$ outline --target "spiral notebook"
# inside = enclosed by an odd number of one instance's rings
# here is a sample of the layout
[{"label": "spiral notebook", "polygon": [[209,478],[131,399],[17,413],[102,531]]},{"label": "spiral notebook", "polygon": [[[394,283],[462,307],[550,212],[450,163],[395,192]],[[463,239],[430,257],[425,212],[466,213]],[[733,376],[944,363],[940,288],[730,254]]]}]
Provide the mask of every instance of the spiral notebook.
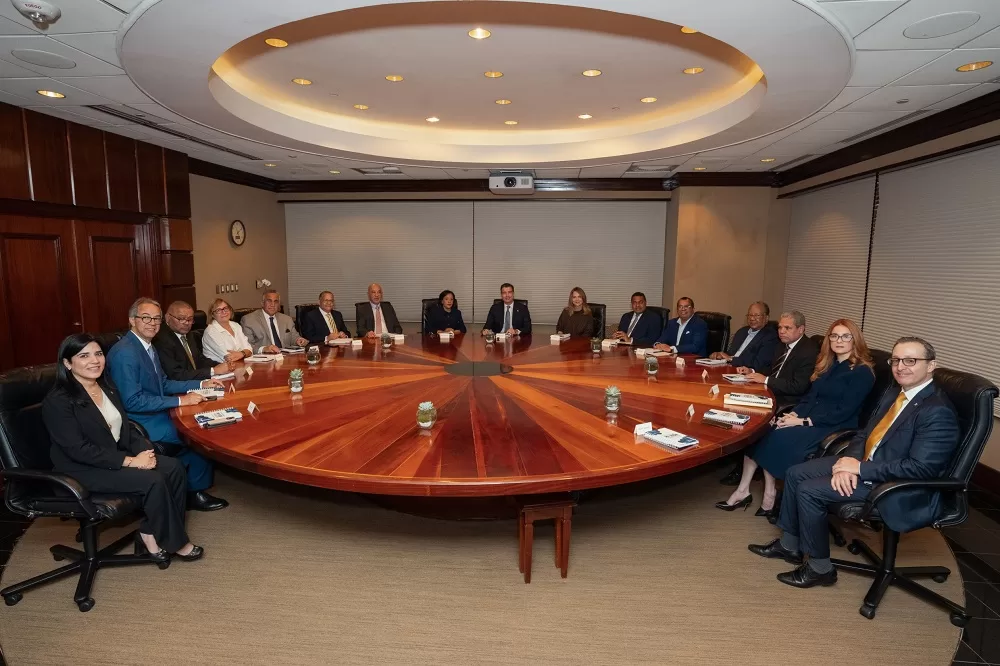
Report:
[{"label": "spiral notebook", "polygon": [[756,394],[742,393],[727,393],[724,397],[724,404],[759,408],[764,409],[769,409],[773,407],[773,400],[768,397]]},{"label": "spiral notebook", "polygon": [[227,408],[203,412],[194,415],[195,421],[200,427],[204,428],[240,422],[242,419],[242,413],[234,407]]},{"label": "spiral notebook", "polygon": [[708,409],[703,415],[703,419],[733,425],[743,425],[750,421],[750,416],[733,412],[714,409]]}]

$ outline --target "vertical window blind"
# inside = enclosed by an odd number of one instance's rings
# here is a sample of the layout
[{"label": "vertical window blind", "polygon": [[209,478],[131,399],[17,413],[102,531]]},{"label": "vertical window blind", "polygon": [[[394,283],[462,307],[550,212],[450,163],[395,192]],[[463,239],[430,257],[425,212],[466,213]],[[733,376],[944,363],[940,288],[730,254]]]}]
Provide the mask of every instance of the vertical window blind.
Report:
[{"label": "vertical window blind", "polygon": [[792,207],[784,298],[784,310],[800,310],[805,314],[808,334],[824,333],[832,322],[839,318],[849,318],[861,325],[864,303],[875,184],[875,178],[871,177],[800,196],[792,200]]}]

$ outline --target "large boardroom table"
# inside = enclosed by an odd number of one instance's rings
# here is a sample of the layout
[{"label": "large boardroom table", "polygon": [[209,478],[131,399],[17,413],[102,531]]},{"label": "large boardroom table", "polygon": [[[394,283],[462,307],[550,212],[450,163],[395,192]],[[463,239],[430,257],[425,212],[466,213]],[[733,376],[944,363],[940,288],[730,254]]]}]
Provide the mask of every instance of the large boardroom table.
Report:
[{"label": "large boardroom table", "polygon": [[[734,390],[768,395],[765,387],[736,387],[721,378],[732,367],[704,368],[687,357],[685,368],[677,367],[673,358],[661,359],[658,375],[648,376],[643,362],[627,345],[593,354],[588,339],[575,339],[552,345],[548,336],[524,336],[489,345],[479,335],[471,333],[444,343],[431,336],[410,336],[387,351],[367,341],[362,348],[324,347],[319,365],[308,365],[304,354],[286,355],[279,362],[253,365],[252,377],[241,366],[224,399],[174,410],[173,418],[181,434],[214,460],[261,475],[306,485],[371,494],[437,497],[489,497],[559,493],[617,485],[667,475],[707,463],[747,446],[765,429],[773,410],[744,410],[752,418],[747,425],[727,430],[701,423],[702,414],[711,407],[722,407],[724,393]],[[680,452],[656,446],[633,435],[634,426],[645,421],[696,437],[700,444]],[[235,406],[245,414],[241,423],[203,430],[195,424],[194,413]],[[423,429],[416,424],[417,405],[432,400],[439,414],[433,428]],[[622,391],[620,412],[609,415],[604,407],[604,389],[613,384]],[[289,371],[304,369],[305,390],[295,395],[288,388]],[[249,415],[247,407],[252,400],[260,410]],[[694,405],[694,417],[687,416],[688,405]],[[718,383],[719,395],[709,392]]]}]

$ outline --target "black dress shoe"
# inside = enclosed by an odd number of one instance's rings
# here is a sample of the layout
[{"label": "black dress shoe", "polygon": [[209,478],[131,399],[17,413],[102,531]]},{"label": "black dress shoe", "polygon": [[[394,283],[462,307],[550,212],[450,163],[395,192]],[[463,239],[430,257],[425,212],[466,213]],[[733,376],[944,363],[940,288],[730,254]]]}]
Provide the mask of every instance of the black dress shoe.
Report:
[{"label": "black dress shoe", "polygon": [[730,512],[740,508],[746,509],[752,502],[752,495],[749,495],[734,504],[729,504],[725,501],[718,501],[714,506],[719,509]]},{"label": "black dress shoe", "polygon": [[188,555],[182,555],[179,553],[175,553],[174,556],[184,561],[194,561],[200,559],[204,555],[204,551],[203,547],[195,545]]},{"label": "black dress shoe", "polygon": [[806,563],[803,563],[794,570],[789,572],[782,573],[777,575],[777,580],[788,585],[799,588],[808,588],[819,585],[824,586],[829,586],[834,585],[837,581],[837,572],[835,567],[830,572],[819,574]]},{"label": "black dress shoe", "polygon": [[738,465],[725,476],[720,479],[719,483],[723,485],[732,486],[738,486],[742,476],[742,465]]},{"label": "black dress shoe", "polygon": [[800,564],[802,561],[802,553],[795,551],[791,551],[783,547],[780,542],[780,538],[777,538],[767,544],[763,545],[752,544],[748,545],[748,549],[755,554],[767,558],[776,558],[783,559],[792,564]]},{"label": "black dress shoe", "polygon": [[189,492],[187,496],[187,508],[191,510],[206,511],[213,511],[222,509],[228,507],[228,502],[223,499],[215,497],[204,491],[198,491],[196,492]]},{"label": "black dress shoe", "polygon": [[134,554],[146,556],[153,562],[159,565],[160,564],[169,563],[171,555],[161,548],[155,553],[151,553],[146,546],[138,532],[136,532],[135,539]]}]

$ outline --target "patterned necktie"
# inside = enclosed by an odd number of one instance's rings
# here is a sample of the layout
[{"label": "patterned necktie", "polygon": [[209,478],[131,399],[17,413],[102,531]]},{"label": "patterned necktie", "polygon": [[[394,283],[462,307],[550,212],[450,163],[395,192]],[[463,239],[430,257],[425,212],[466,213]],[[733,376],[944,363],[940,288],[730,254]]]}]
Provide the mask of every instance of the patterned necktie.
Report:
[{"label": "patterned necktie", "polygon": [[325,312],[324,311],[324,315],[328,325],[329,330],[333,334],[337,334],[338,332],[337,328],[331,313]]},{"label": "patterned necktie", "polygon": [[634,313],[630,324],[627,331],[627,337],[631,338],[634,329],[638,322],[641,315]]},{"label": "patterned necktie", "polygon": [[907,400],[905,393],[901,391],[892,406],[883,417],[872,431],[866,441],[864,460],[870,459],[876,447],[882,440],[897,416],[904,406]]},{"label": "patterned necktie", "polygon": [[786,344],[784,351],[775,363],[777,369],[773,372],[772,376],[777,377],[779,374],[788,356],[790,351],[790,347]]},{"label": "patterned necktie", "polygon": [[384,331],[384,327],[382,315],[380,305],[375,305],[375,333],[380,336]]},{"label": "patterned necktie", "polygon": [[269,316],[270,323],[270,327],[273,338],[273,342],[276,347],[281,347],[281,340],[275,325],[275,320],[273,316]]},{"label": "patterned necktie", "polygon": [[505,312],[504,323],[502,332],[506,332],[512,328],[511,315],[512,306],[508,304],[505,308]]},{"label": "patterned necktie", "polygon": [[179,338],[193,369],[197,367],[191,350],[188,342],[185,335],[181,335]]}]

